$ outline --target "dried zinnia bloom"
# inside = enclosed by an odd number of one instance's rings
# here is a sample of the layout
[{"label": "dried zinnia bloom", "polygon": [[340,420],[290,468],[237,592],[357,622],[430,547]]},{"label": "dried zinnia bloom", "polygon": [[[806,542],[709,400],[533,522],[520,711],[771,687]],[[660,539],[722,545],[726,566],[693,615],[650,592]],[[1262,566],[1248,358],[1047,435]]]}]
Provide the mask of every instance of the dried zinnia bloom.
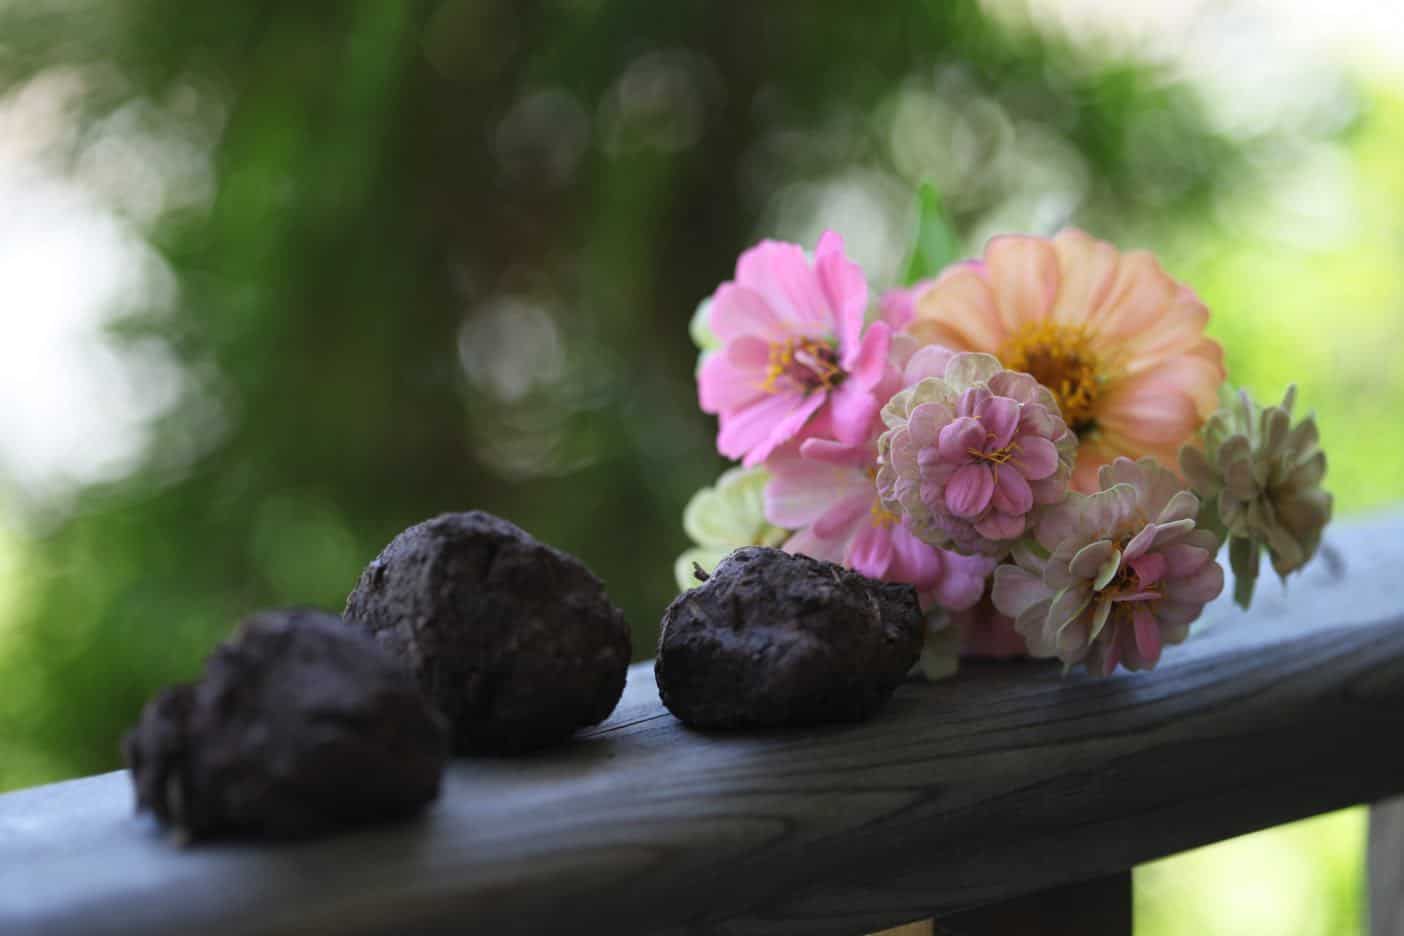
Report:
[{"label": "dried zinnia bloom", "polygon": [[850,445],[864,442],[881,403],[873,391],[886,370],[891,331],[882,321],[863,328],[869,292],[863,271],[844,255],[841,237],[828,231],[820,240],[811,263],[800,246],[765,240],[738,259],[735,280],[719,287],[709,305],[708,324],[719,346],[706,354],[697,376],[701,409],[719,416],[718,450],[727,457],[741,459],[747,467],[758,465],[785,442],[821,431]]},{"label": "dried zinnia bloom", "polygon": [[764,491],[770,475],[762,468],[733,468],[723,473],[714,485],[695,492],[682,514],[684,530],[696,545],[683,553],[675,562],[675,577],[680,591],[695,587],[694,565],[709,573],[733,550],[746,546],[777,546],[789,536],[788,531],[771,525],[765,518]]},{"label": "dried zinnia bloom", "polygon": [[945,356],[943,376],[926,376],[892,398],[881,413],[888,430],[880,437],[877,485],[887,509],[906,515],[915,534],[930,544],[964,553],[999,557],[1006,554],[1040,510],[1065,498],[1076,440],[1063,421],[1051,393],[1028,375],[1005,370],[993,356],[985,354],[953,354],[936,349],[915,354],[906,370],[915,377],[934,356]]},{"label": "dried zinnia bloom", "polygon": [[957,350],[994,353],[1008,369],[1030,373],[1056,396],[1064,419],[1080,440],[1072,487],[1081,491],[1096,490],[1098,468],[1118,456],[1154,455],[1161,463],[1173,468],[1180,445],[1192,436],[1217,406],[1218,390],[1225,377],[1220,346],[1202,334],[1209,313],[1192,291],[1166,275],[1152,255],[1143,251],[1122,252],[1077,230],[1066,230],[1051,239],[1027,236],[1000,236],[989,241],[981,260],[953,265],[916,299],[915,318],[906,328],[920,340]]},{"label": "dried zinnia bloom", "polygon": [[1181,467],[1186,478],[1206,502],[1201,522],[1228,539],[1230,564],[1235,574],[1235,600],[1245,608],[1250,604],[1264,549],[1280,578],[1300,568],[1315,554],[1332,511],[1332,495],[1320,488],[1327,466],[1313,415],[1291,424],[1296,386],[1290,386],[1280,406],[1259,407],[1246,392],[1240,391],[1237,402],[1216,412],[1204,429],[1205,450],[1187,446],[1181,451]]},{"label": "dried zinnia bloom", "polygon": [[1015,629],[1026,639],[1032,656],[1058,658],[1070,666],[1082,662],[1095,675],[1108,675],[1119,665],[1131,670],[1150,669],[1158,662],[1163,645],[1181,643],[1206,603],[1221,593],[1225,574],[1214,558],[1219,543],[1213,531],[1195,528],[1200,501],[1191,491],[1183,490],[1177,477],[1148,456],[1137,463],[1122,457],[1100,470],[1102,490],[1091,495],[1074,494],[1044,517],[1036,533],[1041,552],[1023,545],[1012,553],[1015,562],[995,569],[993,599],[997,609],[1015,620]]}]

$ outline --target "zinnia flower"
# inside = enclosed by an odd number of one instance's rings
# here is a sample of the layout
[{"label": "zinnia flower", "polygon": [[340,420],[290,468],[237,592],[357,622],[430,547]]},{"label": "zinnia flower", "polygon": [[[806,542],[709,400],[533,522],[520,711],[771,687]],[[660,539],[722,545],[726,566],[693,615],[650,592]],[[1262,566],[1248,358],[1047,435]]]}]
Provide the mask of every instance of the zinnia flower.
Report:
[{"label": "zinnia flower", "polygon": [[944,360],[943,377],[927,376],[893,397],[881,412],[888,429],[879,440],[878,489],[888,510],[905,514],[915,534],[932,545],[998,557],[1007,553],[1039,508],[1060,502],[1065,496],[1076,441],[1058,413],[1057,405],[1049,391],[1027,374],[1007,371],[990,354],[954,354],[934,348],[916,353],[906,367],[913,378]]},{"label": "zinnia flower", "polygon": [[1055,394],[1064,420],[1080,439],[1073,488],[1083,491],[1096,490],[1098,468],[1120,455],[1152,455],[1172,469],[1179,448],[1217,407],[1218,389],[1225,377],[1220,345],[1202,335],[1209,313],[1193,292],[1166,275],[1150,252],[1125,252],[1076,230],[1065,230],[1051,239],[1028,236],[999,236],[988,242],[982,260],[952,265],[916,301],[916,317],[907,327],[918,339],[957,350],[994,353],[1008,369],[1029,373]]},{"label": "zinnia flower", "polygon": [[697,584],[693,571],[695,564],[709,574],[731,551],[744,546],[777,546],[789,536],[788,531],[774,527],[765,519],[763,491],[770,476],[762,469],[733,468],[723,473],[713,486],[704,488],[694,494],[683,512],[683,525],[687,534],[697,545],[684,552],[675,562],[675,577],[680,590],[686,590]]},{"label": "zinnia flower", "polygon": [[1249,606],[1258,573],[1261,553],[1265,549],[1279,578],[1301,568],[1317,550],[1332,510],[1332,496],[1320,487],[1326,471],[1326,457],[1320,446],[1314,415],[1291,425],[1295,390],[1292,385],[1279,406],[1259,407],[1246,392],[1240,392],[1236,403],[1216,412],[1204,429],[1205,451],[1188,445],[1181,451],[1181,464],[1185,477],[1206,501],[1201,523],[1213,526],[1228,541],[1230,563],[1235,575],[1235,600],[1244,607]]},{"label": "zinnia flower", "polygon": [[739,257],[734,281],[724,283],[713,296],[708,314],[710,329],[721,346],[707,355],[698,374],[700,408],[719,415],[718,450],[753,467],[766,459],[776,448],[822,424],[824,432],[850,445],[864,442],[880,403],[873,391],[886,366],[891,333],[886,323],[877,322],[863,330],[869,291],[861,268],[844,256],[841,237],[827,231],[819,241],[812,264],[798,245],[764,241]]},{"label": "zinnia flower", "polygon": [[1045,555],[1021,544],[1014,552],[1015,564],[1001,565],[994,573],[993,600],[997,610],[1012,617],[1034,656],[1059,658],[1068,666],[1082,662],[1092,674],[1107,676],[1119,665],[1131,670],[1150,669],[1159,661],[1163,645],[1181,643],[1206,603],[1222,592],[1224,571],[1213,558],[1219,543],[1213,531],[1195,528],[1199,499],[1181,486],[1178,478],[1149,456],[1136,463],[1122,457],[1100,470],[1102,490],[1089,496],[1073,494],[1061,506],[1048,512],[1038,527],[1037,540]]},{"label": "zinnia flower", "polygon": [[770,523],[798,531],[782,546],[787,551],[839,563],[874,578],[915,585],[925,608],[934,603],[952,611],[971,607],[980,597],[995,563],[987,558],[963,556],[934,548],[915,537],[904,519],[881,506],[874,483],[876,449],[872,442],[859,446],[847,446],[827,440],[812,439],[776,455],[767,465],[772,477],[765,490],[765,513]]}]

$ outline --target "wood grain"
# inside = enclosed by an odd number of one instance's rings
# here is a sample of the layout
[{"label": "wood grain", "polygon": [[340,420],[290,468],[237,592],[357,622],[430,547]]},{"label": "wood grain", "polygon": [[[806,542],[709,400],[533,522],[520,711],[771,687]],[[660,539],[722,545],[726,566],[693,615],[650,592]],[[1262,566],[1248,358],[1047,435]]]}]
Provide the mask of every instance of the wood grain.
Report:
[{"label": "wood grain", "polygon": [[1222,602],[1208,611],[1201,633],[1169,652],[1156,672],[1095,680],[1036,663],[969,665],[953,682],[902,686],[884,713],[865,725],[778,735],[705,735],[687,731],[660,707],[648,663],[632,667],[626,698],[609,722],[562,749],[530,758],[459,761],[451,769],[441,801],[419,821],[294,846],[235,844],[177,850],[132,817],[128,779],[116,773],[0,796],[0,932],[7,934],[167,934],[475,932],[860,933],[1120,872],[1149,859],[1323,811],[1404,793],[1404,595],[1397,581],[1404,562],[1404,518],[1394,516],[1333,532],[1334,560],[1316,562],[1283,597],[1270,580],[1249,616]]},{"label": "wood grain", "polygon": [[[1404,936],[1404,797],[1373,806],[1370,814],[1368,863],[1370,894],[1370,931],[1373,936]],[[1404,743],[1399,739],[1395,739],[1395,744]]]}]

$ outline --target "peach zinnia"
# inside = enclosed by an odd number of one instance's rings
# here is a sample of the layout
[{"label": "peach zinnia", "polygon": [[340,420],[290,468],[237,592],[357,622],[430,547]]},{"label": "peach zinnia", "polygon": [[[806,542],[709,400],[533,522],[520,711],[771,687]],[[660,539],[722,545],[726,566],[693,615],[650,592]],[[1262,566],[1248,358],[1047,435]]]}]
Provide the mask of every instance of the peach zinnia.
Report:
[{"label": "peach zinnia", "polygon": [[1209,312],[1190,289],[1170,278],[1147,251],[1119,252],[1114,246],[1069,228],[1051,239],[1016,234],[992,238],[981,259],[949,267],[916,301],[915,317],[906,329],[919,340],[957,350],[994,353],[1006,368],[1031,374],[1052,392],[1080,444],[1071,484],[1080,491],[1096,491],[1098,468],[1121,455],[1152,457],[1174,469],[1178,450],[1218,406],[1218,391],[1225,377],[1221,347],[1203,334]]}]

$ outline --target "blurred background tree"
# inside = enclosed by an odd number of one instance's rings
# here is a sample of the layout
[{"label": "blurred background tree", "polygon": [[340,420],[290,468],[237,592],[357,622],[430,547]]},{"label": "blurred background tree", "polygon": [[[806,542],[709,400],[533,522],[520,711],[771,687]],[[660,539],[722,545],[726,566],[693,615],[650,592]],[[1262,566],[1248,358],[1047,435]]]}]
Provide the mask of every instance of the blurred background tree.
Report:
[{"label": "blurred background tree", "polygon": [[[254,0],[209,5],[163,0],[0,0],[0,287],[13,353],[0,358],[0,509],[0,789],[117,767],[117,739],[156,686],[189,677],[242,613],[293,602],[338,609],[361,568],[401,528],[440,511],[484,507],[583,557],[633,622],[636,656],[649,656],[683,539],[678,517],[689,494],[719,473],[710,421],[696,411],[687,323],[696,304],[730,273],[737,252],[762,235],[812,242],[825,226],[840,229],[878,287],[892,284],[903,260],[915,184],[935,182],[971,248],[998,230],[1050,231],[1072,222],[1110,239],[1161,249],[1173,271],[1205,290],[1235,378],[1273,396],[1292,378],[1321,410],[1341,502],[1348,510],[1399,497],[1400,443],[1370,432],[1351,398],[1370,391],[1401,401],[1397,270],[1404,225],[1389,147],[1404,138],[1399,97],[1332,67],[1247,79],[1278,97],[1242,96],[1213,68],[1251,48],[1259,66],[1262,21],[1224,4],[1206,26],[1221,57],[1198,82],[1153,49],[1094,39],[1048,4],[903,0],[874,4],[605,0]],[[1335,386],[1330,372],[1352,354],[1369,363]],[[1321,184],[1379,186],[1383,203]],[[1351,897],[1328,927],[1356,920]],[[42,329],[68,314],[58,345]]]}]

